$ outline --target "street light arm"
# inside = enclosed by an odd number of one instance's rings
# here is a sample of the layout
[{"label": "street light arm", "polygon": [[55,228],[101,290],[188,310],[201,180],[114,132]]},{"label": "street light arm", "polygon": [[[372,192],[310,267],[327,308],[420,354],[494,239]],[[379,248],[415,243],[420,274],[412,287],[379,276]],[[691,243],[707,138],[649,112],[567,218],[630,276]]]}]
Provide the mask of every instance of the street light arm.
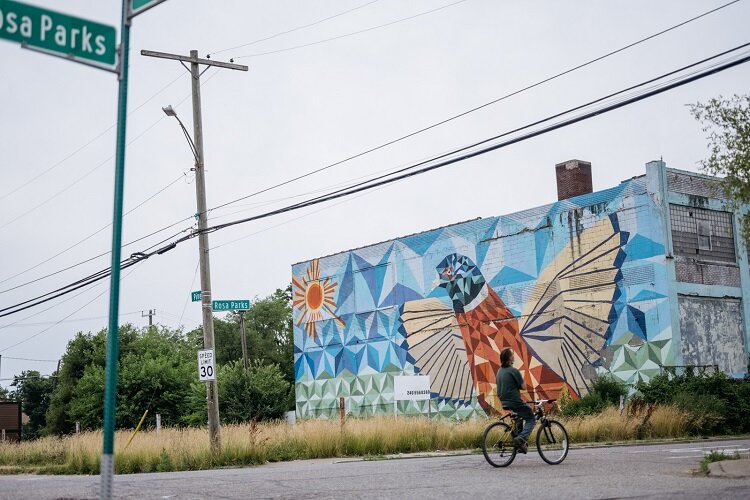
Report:
[{"label": "street light arm", "polygon": [[170,117],[174,117],[178,122],[187,140],[195,160],[196,167],[199,167],[201,162],[200,162],[195,144],[188,131],[171,105],[167,105],[169,106],[162,107],[163,112]]},{"label": "street light arm", "polygon": [[177,115],[173,116],[176,118],[187,140],[195,160],[196,166],[200,166],[200,163],[197,152],[196,147],[188,131]]}]

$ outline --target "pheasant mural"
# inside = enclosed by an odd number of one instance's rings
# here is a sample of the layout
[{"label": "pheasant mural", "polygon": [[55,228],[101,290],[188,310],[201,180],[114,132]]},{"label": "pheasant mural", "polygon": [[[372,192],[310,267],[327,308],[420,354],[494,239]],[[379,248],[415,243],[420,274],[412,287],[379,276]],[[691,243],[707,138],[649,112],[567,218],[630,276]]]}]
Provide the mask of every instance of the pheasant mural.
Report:
[{"label": "pheasant mural", "polygon": [[[448,255],[438,265],[439,286],[447,291],[452,305],[451,311],[439,299],[423,299],[406,303],[403,307],[402,319],[407,335],[408,350],[420,372],[430,375],[434,392],[447,399],[466,400],[475,392],[479,403],[488,414],[501,411],[494,377],[500,366],[499,354],[506,346],[514,350],[517,367],[523,375],[527,386],[537,398],[556,398],[564,388],[575,397],[588,391],[586,370],[597,362],[607,335],[621,264],[625,256],[622,247],[627,242],[627,233],[617,231],[611,218],[606,218],[588,230],[600,238],[580,237],[583,243],[567,247],[542,271],[535,287],[536,300],[517,319],[486,281],[480,270],[470,258],[457,254]],[[593,277],[597,279],[576,282],[576,278]]]},{"label": "pheasant mural", "polygon": [[[664,250],[659,211],[648,191],[646,179],[636,178],[608,190],[506,216],[472,220],[295,264],[292,269],[295,385],[297,413],[302,418],[338,418],[342,397],[346,412],[356,416],[391,414],[437,414],[444,418],[467,418],[501,411],[495,380],[501,350],[510,346],[532,398],[558,398],[563,391],[575,398],[587,394],[596,375],[606,372],[631,383],[658,371],[659,366],[676,364],[672,338]],[[431,401],[395,401],[395,377],[426,374],[430,379]]]}]

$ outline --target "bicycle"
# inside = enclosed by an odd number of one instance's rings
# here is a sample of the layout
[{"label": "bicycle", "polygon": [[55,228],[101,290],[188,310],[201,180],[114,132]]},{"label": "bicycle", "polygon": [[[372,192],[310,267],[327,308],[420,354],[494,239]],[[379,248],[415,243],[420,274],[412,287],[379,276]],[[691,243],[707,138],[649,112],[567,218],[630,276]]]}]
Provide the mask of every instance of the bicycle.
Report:
[{"label": "bicycle", "polygon": [[[507,467],[513,462],[519,450],[513,443],[514,438],[519,435],[523,427],[523,419],[514,412],[510,412],[497,421],[492,423],[484,430],[482,438],[482,450],[485,458],[489,464],[495,467]],[[556,399],[533,401],[527,404],[536,404],[534,412],[537,423],[536,446],[539,454],[544,461],[551,465],[558,465],[566,458],[569,448],[569,441],[567,431],[560,422],[549,418],[545,415],[543,407],[544,403],[554,403]]]}]

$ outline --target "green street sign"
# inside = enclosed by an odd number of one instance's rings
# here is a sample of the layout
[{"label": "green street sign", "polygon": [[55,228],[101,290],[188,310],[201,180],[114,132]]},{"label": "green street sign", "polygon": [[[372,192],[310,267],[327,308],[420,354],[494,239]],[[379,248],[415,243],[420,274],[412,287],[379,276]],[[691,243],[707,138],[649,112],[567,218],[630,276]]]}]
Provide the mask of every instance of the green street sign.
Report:
[{"label": "green street sign", "polygon": [[28,46],[68,57],[114,66],[116,59],[116,33],[114,27],[61,13],[9,0],[0,0],[0,38],[27,44]]},{"label": "green street sign", "polygon": [[131,11],[130,16],[131,18],[167,0],[131,0]]},{"label": "green street sign", "polygon": [[212,309],[215,311],[221,311],[244,310],[250,310],[250,300],[214,300],[212,304]]},{"label": "green street sign", "polygon": [[192,302],[200,302],[201,300],[201,293],[203,293],[199,290],[200,291],[195,291],[191,292],[191,296]]}]

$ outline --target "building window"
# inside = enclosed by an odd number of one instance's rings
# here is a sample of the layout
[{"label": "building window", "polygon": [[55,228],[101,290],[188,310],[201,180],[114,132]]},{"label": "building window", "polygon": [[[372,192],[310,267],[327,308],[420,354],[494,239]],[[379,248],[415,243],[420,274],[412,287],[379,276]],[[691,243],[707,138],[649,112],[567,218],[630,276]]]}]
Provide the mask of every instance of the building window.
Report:
[{"label": "building window", "polygon": [[697,222],[698,243],[698,249],[708,251],[712,250],[711,243],[711,221],[699,220],[695,222]]},{"label": "building window", "polygon": [[733,213],[690,206],[670,204],[670,218],[672,229],[672,240],[675,254],[699,260],[736,263],[735,244],[733,225]]}]

